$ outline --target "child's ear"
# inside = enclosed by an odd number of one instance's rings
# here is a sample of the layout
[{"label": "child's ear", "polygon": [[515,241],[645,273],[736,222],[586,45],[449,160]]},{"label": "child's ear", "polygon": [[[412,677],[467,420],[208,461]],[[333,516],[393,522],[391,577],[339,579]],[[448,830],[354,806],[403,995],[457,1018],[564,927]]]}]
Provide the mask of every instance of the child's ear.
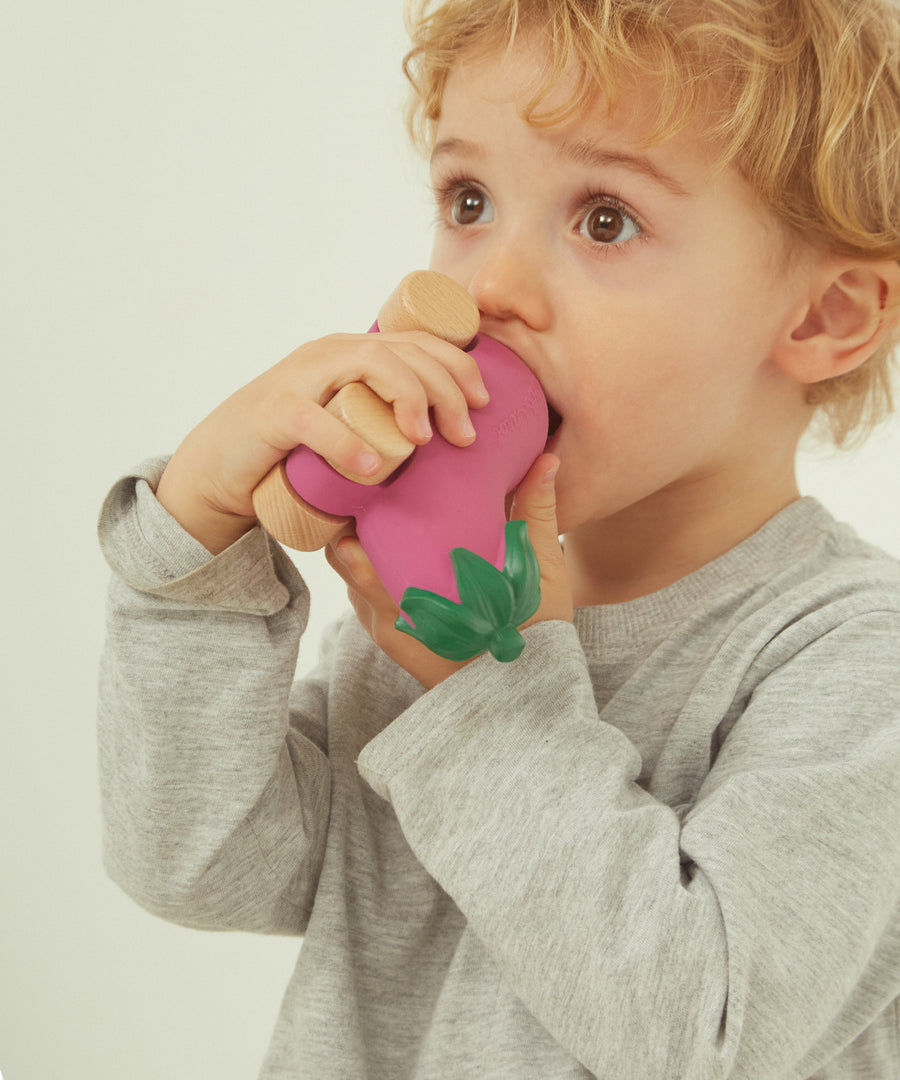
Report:
[{"label": "child's ear", "polygon": [[793,327],[789,327],[773,351],[773,358],[786,373],[799,382],[809,384],[843,375],[865,362],[876,350],[900,318],[900,264],[891,260],[877,262],[843,261],[813,275],[810,304]]}]

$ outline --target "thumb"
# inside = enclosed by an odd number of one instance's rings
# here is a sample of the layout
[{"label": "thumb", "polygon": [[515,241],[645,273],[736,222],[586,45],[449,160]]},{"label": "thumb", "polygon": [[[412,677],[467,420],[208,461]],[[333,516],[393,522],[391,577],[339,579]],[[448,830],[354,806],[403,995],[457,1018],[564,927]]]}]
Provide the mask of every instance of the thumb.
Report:
[{"label": "thumb", "polygon": [[545,555],[552,560],[559,550],[555,492],[555,481],[560,465],[559,459],[546,452],[536,459],[515,491],[510,514],[511,520],[525,520],[529,526],[529,537],[541,561]]},{"label": "thumb", "polygon": [[510,513],[511,520],[524,520],[528,526],[528,535],[541,567],[541,605],[533,621],[552,619],[572,620],[572,600],[564,556],[559,540],[556,510],[555,481],[560,465],[560,460],[551,454],[542,454],[537,458],[516,490]]}]

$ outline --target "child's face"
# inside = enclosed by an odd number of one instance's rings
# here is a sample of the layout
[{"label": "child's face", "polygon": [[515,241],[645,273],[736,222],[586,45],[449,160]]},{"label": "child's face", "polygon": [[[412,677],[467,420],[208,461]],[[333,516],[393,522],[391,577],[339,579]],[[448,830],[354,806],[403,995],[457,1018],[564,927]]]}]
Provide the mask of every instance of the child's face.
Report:
[{"label": "child's face", "polygon": [[640,144],[644,117],[652,118],[653,96],[631,97],[610,121],[600,104],[563,128],[537,129],[526,124],[517,113],[538,59],[519,48],[508,61],[499,56],[450,74],[432,164],[440,217],[431,265],[466,285],[483,312],[482,329],[519,353],[537,375],[562,423],[548,446],[563,462],[557,483],[560,531],[565,532],[647,501],[664,499],[667,507],[702,504],[745,483],[760,484],[760,468],[779,473],[778,484],[793,483],[792,450],[806,417],[802,391],[768,358],[774,340],[797,323],[806,305],[803,275],[789,275],[782,227],[755,202],[748,185],[732,167],[714,179],[710,149],[690,130],[646,151]]}]

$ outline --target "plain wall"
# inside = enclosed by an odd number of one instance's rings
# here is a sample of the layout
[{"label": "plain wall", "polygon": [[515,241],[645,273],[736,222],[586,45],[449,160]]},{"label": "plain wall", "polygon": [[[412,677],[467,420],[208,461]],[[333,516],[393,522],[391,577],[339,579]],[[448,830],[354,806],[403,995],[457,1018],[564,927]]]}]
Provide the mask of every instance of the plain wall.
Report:
[{"label": "plain wall", "polygon": [[[403,35],[399,0],[233,3],[36,0],[7,7],[0,19],[0,79],[2,83],[3,418],[4,735],[0,782],[0,1070],[6,1080],[247,1080],[255,1076],[299,942],[201,933],[167,925],[142,911],[106,880],[100,862],[94,727],[96,665],[102,642],[105,572],[93,531],[102,495],[117,475],[142,458],[171,450],[186,431],[222,398],[303,341],[330,331],[365,329],[390,289],[409,270],[428,264],[431,216],[423,167],[407,148],[401,121]],[[891,423],[857,455],[804,461],[803,486],[869,537],[900,556],[900,424]],[[345,605],[344,589],[317,554],[299,560],[313,588],[313,627],[300,663],[310,663],[321,626]]]}]

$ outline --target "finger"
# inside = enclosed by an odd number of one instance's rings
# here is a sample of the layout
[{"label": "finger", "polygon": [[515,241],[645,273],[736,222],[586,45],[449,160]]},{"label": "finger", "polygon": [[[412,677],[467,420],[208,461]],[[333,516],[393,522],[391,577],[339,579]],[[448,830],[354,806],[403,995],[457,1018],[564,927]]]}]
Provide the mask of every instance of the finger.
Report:
[{"label": "finger", "polygon": [[359,594],[374,610],[393,621],[398,612],[398,608],[382,583],[358,539],[354,534],[345,534],[338,537],[326,547],[326,559],[352,590]]},{"label": "finger", "polygon": [[278,450],[287,451],[298,445],[303,445],[326,458],[339,470],[362,476],[375,475],[381,464],[381,458],[377,450],[347,427],[342,421],[309,399],[302,399],[293,406],[281,425],[270,434],[270,441]]},{"label": "finger", "polygon": [[540,558],[541,553],[554,559],[559,548],[556,512],[555,481],[560,465],[559,459],[552,454],[541,454],[535,461],[515,491],[511,509],[511,518],[528,522],[530,539]]},{"label": "finger", "polygon": [[398,337],[401,342],[411,342],[417,345],[426,353],[436,359],[451,376],[461,391],[469,407],[478,409],[488,402],[489,396],[478,365],[471,353],[452,344],[423,331],[412,331]]},{"label": "finger", "polygon": [[422,332],[409,332],[402,334],[335,334],[306,344],[282,361],[287,370],[285,379],[269,379],[270,387],[263,400],[261,422],[275,432],[270,442],[284,449],[292,438],[295,444],[302,442],[348,471],[370,476],[378,467],[367,470],[353,466],[354,456],[366,452],[359,441],[346,442],[332,453],[327,440],[338,437],[333,427],[314,411],[316,405],[323,406],[348,383],[362,382],[392,407],[399,430],[414,444],[424,444],[433,434],[428,410],[434,409],[434,420],[442,435],[455,445],[468,445],[475,436],[467,410],[486,404],[486,394],[476,362],[462,350]]},{"label": "finger", "polygon": [[[426,442],[433,436],[429,416],[430,401],[422,380],[408,362],[399,355],[393,343],[376,334],[353,335],[335,334],[314,343],[316,350],[313,361],[297,371],[297,392],[305,391],[323,406],[343,387],[354,382],[362,382],[393,408],[398,427],[409,440],[419,445]],[[320,384],[317,370],[327,368],[327,380]]]},{"label": "finger", "polygon": [[511,512],[511,519],[526,521],[528,528],[528,535],[541,567],[541,605],[534,621],[548,619],[572,620],[572,601],[564,555],[559,540],[556,510],[555,481],[560,465],[559,459],[551,454],[542,454],[536,460],[515,492]]},{"label": "finger", "polygon": [[441,658],[430,651],[423,644],[395,628],[398,608],[379,579],[355,535],[344,534],[326,547],[326,557],[329,563],[347,583],[349,599],[360,623],[378,647],[428,689],[457,671],[469,662],[458,663]]},{"label": "finger", "polygon": [[[466,353],[447,343],[420,333],[410,333],[402,336],[392,337],[389,343],[395,355],[415,374],[424,390],[428,405],[432,408],[436,427],[449,442],[461,446],[468,445],[475,437],[475,431],[469,413],[470,409],[483,407],[488,402],[488,395],[476,362]],[[400,397],[394,397],[393,402],[398,423],[402,430],[407,414],[407,403]],[[383,368],[370,376],[370,386],[384,396],[378,385],[379,380],[393,375],[392,371]]]},{"label": "finger", "polygon": [[[447,370],[434,362],[430,355],[410,343],[401,343],[397,346],[398,352],[415,372],[423,387],[432,413],[434,425],[443,437],[452,444],[459,446],[467,446],[475,439],[476,433],[469,412],[468,402],[459,386]],[[399,413],[402,403],[395,405],[395,413]]]}]

